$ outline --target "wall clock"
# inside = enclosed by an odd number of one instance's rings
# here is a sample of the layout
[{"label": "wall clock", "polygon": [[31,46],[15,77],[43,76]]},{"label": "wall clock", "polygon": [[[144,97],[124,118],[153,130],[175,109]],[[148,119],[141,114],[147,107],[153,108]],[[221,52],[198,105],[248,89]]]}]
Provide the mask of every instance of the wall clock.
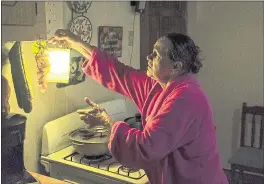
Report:
[{"label": "wall clock", "polygon": [[90,1],[69,1],[68,4],[70,8],[73,11],[77,13],[82,13],[86,12],[91,5],[92,2]]},{"label": "wall clock", "polygon": [[70,21],[69,26],[68,24],[68,29],[76,35],[81,37],[82,41],[89,43],[90,43],[92,35],[92,25],[89,19],[85,16],[81,15],[82,16],[79,16]]}]

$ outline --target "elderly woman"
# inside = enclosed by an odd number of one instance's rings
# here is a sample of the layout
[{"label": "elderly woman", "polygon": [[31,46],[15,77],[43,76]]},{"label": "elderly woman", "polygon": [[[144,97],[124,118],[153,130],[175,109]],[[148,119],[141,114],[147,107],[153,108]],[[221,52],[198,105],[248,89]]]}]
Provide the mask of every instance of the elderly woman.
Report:
[{"label": "elderly woman", "polygon": [[127,66],[118,61],[114,56],[109,55],[95,47],[81,41],[77,36],[66,30],[57,30],[54,37],[49,40],[50,43],[56,43],[65,44],[81,53],[87,60],[83,66],[83,71],[89,76],[108,89],[120,93],[133,100],[142,115],[142,131],[134,128],[130,128],[129,125],[121,121],[114,123],[103,109],[86,98],[86,102],[91,105],[91,109],[84,111],[80,110],[81,119],[88,123],[93,122],[92,126],[102,124],[109,127],[111,130],[109,149],[114,158],[122,164],[128,167],[144,169],[148,177],[151,184],[228,184],[227,179],[221,167],[221,163],[216,141],[216,132],[213,117],[212,110],[207,98],[194,75],[197,73],[202,65],[199,59],[199,53],[198,48],[188,36],[174,33],[168,34],[158,39],[153,48],[153,52],[147,57],[148,63],[148,68],[146,73]]}]

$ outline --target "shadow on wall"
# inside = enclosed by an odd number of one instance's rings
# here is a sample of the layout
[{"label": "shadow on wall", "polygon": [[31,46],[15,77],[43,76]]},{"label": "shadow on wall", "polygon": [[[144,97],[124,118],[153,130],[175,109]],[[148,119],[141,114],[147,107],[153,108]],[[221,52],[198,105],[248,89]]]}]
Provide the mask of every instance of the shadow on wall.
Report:
[{"label": "shadow on wall", "polygon": [[231,147],[232,145],[231,151],[232,149],[232,155],[234,155],[236,151],[240,144],[240,140],[241,126],[241,113],[242,113],[241,109],[235,109],[233,113],[232,124],[232,142]]}]

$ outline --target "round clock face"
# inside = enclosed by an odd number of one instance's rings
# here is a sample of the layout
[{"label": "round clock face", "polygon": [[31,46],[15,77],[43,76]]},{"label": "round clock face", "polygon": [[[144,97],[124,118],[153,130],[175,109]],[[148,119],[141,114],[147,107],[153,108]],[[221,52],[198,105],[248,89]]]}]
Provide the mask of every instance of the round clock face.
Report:
[{"label": "round clock face", "polygon": [[90,1],[72,1],[68,2],[69,4],[69,6],[72,10],[73,11],[77,13],[82,13],[86,12],[91,5],[92,2]]},{"label": "round clock face", "polygon": [[69,30],[75,34],[81,37],[82,41],[89,43],[91,41],[92,33],[92,25],[90,21],[87,17],[83,16],[78,16],[69,23]]}]

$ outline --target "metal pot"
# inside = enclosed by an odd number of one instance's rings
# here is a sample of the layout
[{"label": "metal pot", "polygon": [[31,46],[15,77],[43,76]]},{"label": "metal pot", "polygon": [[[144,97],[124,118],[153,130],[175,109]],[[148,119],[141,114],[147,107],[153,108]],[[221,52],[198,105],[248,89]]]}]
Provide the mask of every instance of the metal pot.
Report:
[{"label": "metal pot", "polygon": [[74,147],[78,153],[83,154],[87,156],[97,156],[105,154],[109,152],[108,148],[109,138],[110,135],[108,129],[107,129],[103,127],[96,127],[92,129],[81,128],[76,130],[75,130],[69,134],[69,138],[74,142],[72,142]]}]

